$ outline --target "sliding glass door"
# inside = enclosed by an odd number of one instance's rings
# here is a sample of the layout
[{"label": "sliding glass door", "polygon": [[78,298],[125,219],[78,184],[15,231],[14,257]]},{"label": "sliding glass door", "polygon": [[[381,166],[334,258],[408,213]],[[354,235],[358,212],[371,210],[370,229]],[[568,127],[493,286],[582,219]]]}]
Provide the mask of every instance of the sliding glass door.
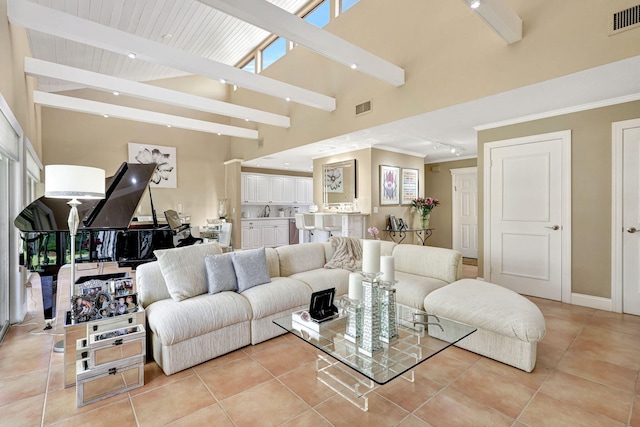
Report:
[{"label": "sliding glass door", "polygon": [[9,189],[9,160],[0,154],[0,200],[3,201],[0,205],[0,236],[4,236],[0,241],[0,343],[9,327],[9,318],[10,314],[9,307],[9,288],[10,284],[9,267],[10,241],[9,237],[9,227],[12,222],[10,218],[10,207],[7,201],[10,200]]}]

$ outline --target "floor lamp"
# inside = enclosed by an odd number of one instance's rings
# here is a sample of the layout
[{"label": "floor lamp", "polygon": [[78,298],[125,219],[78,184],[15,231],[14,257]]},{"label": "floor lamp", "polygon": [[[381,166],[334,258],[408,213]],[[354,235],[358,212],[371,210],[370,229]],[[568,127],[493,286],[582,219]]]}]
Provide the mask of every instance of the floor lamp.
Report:
[{"label": "floor lamp", "polygon": [[[70,235],[71,269],[71,276],[69,302],[73,296],[76,278],[75,261],[75,239],[79,223],[79,218],[77,206],[81,204],[80,199],[103,199],[105,195],[105,170],[97,168],[71,165],[46,165],[45,170],[45,197],[54,198],[71,199],[67,204],[71,206],[68,221]],[[54,352],[64,352],[64,339],[54,344]]]}]

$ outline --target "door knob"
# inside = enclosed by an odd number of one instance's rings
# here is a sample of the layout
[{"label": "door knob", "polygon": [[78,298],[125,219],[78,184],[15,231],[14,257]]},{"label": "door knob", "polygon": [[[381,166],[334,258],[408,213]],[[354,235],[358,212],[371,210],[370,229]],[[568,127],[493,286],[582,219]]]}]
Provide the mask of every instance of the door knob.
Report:
[{"label": "door knob", "polygon": [[635,233],[637,231],[635,227],[629,227],[627,230],[628,233]]},{"label": "door knob", "polygon": [[544,227],[546,228],[554,230],[559,230],[560,228],[560,226],[559,225],[555,225],[553,226],[548,226]]}]

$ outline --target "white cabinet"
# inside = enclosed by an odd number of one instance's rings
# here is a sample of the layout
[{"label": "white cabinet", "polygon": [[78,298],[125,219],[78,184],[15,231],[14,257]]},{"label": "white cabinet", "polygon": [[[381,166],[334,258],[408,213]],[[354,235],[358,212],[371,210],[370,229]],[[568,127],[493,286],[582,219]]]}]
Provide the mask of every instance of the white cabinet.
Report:
[{"label": "white cabinet", "polygon": [[313,182],[312,178],[262,174],[246,173],[241,173],[241,203],[246,204],[313,204]]},{"label": "white cabinet", "polygon": [[313,204],[313,178],[301,178],[295,178],[295,198],[294,203],[301,204]]},{"label": "white cabinet", "polygon": [[289,220],[267,219],[263,220],[242,220],[242,249],[247,249],[258,248],[262,246],[269,247],[283,246],[289,244]]},{"label": "white cabinet", "polygon": [[271,203],[290,204],[294,203],[294,196],[295,190],[296,178],[287,176],[273,176],[271,179]]},{"label": "white cabinet", "polygon": [[257,248],[262,246],[262,229],[258,222],[242,221],[242,225],[241,229],[242,233],[242,249],[248,249]]}]

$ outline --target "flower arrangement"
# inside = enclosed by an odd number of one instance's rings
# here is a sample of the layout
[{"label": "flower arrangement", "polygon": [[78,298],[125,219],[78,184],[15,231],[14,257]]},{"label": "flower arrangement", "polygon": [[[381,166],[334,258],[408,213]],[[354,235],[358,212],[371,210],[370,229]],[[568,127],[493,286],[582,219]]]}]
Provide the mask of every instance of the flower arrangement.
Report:
[{"label": "flower arrangement", "polygon": [[375,240],[380,239],[376,236],[379,234],[379,230],[376,227],[372,226],[367,229],[368,233],[373,237],[371,238],[377,239]]},{"label": "flower arrangement", "polygon": [[419,197],[411,200],[411,212],[418,212],[420,215],[423,228],[428,228],[428,217],[432,210],[436,207],[440,205],[440,203],[437,199],[429,197],[423,198]]}]

